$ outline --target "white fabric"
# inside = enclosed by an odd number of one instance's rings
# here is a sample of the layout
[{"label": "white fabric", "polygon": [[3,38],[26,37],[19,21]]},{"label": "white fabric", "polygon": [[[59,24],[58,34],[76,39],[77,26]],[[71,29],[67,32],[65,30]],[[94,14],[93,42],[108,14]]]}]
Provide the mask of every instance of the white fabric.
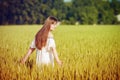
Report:
[{"label": "white fabric", "polygon": [[40,50],[36,48],[35,44],[35,39],[33,40],[30,46],[31,48],[35,48],[37,49],[36,52],[36,64],[38,65],[47,64],[45,65],[52,64],[50,65],[54,66],[54,57],[51,50],[50,49],[51,47],[55,47],[55,42],[53,38],[48,38],[47,41],[46,46],[44,47]]}]

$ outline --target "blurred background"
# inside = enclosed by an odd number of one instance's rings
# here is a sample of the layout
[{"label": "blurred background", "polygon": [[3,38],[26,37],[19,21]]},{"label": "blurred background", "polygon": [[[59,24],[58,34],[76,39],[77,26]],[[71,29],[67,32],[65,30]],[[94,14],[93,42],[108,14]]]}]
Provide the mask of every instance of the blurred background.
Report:
[{"label": "blurred background", "polygon": [[62,24],[71,24],[75,25],[82,24],[93,24],[91,25],[98,24],[120,24],[120,0],[0,0],[0,25],[6,25],[13,24],[11,25],[18,24],[43,24],[45,19],[49,16],[52,16],[50,15],[57,17],[61,23]]}]

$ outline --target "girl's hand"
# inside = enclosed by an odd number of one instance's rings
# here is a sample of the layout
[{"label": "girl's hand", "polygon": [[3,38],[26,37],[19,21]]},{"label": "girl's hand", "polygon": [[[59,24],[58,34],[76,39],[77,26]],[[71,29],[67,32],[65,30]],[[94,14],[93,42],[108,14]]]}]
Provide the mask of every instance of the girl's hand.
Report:
[{"label": "girl's hand", "polygon": [[30,55],[35,49],[36,48],[29,48],[28,52],[27,53],[20,61],[21,64],[25,64],[26,61]]},{"label": "girl's hand", "polygon": [[63,62],[59,60],[59,61],[56,62],[61,66],[62,66]]},{"label": "girl's hand", "polygon": [[25,63],[24,59],[22,59],[18,62],[20,62],[20,64],[25,64]]}]

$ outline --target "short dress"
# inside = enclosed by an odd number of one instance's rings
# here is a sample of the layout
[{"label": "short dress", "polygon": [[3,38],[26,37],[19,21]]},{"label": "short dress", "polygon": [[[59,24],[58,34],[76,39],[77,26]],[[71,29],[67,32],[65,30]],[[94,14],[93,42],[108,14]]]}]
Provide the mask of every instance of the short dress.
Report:
[{"label": "short dress", "polygon": [[49,64],[53,66],[54,68],[54,58],[53,53],[50,48],[52,47],[56,47],[55,42],[53,37],[49,37],[47,40],[46,46],[41,49],[42,50],[37,49],[35,45],[35,39],[33,40],[30,46],[32,48],[36,48],[36,59],[36,63],[38,66],[45,65],[49,65]]}]

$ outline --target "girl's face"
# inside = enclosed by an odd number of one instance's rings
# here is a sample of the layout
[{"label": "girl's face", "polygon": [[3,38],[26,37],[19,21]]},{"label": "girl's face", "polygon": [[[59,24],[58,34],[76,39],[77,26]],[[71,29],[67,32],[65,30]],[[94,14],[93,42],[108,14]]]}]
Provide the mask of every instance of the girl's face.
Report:
[{"label": "girl's face", "polygon": [[50,25],[50,30],[53,31],[56,27],[57,22],[54,22],[54,23]]}]

